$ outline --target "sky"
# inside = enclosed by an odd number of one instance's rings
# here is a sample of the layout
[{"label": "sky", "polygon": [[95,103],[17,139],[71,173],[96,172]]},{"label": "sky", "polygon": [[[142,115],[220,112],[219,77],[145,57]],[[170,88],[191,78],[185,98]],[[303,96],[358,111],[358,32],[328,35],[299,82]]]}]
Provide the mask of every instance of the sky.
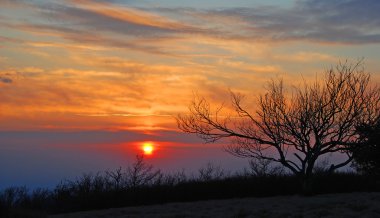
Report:
[{"label": "sky", "polygon": [[[198,0],[186,1],[162,0],[0,0],[0,150],[3,156],[0,165],[14,166],[22,157],[10,158],[9,154],[15,155],[26,154],[26,159],[37,159],[48,156],[43,152],[29,158],[28,151],[42,145],[52,149],[49,154],[56,152],[56,137],[68,147],[72,145],[121,143],[118,133],[125,136],[124,142],[132,143],[153,140],[176,147],[198,147],[202,142],[194,136],[186,136],[177,129],[175,115],[187,113],[189,105],[195,94],[206,97],[212,104],[228,103],[229,89],[252,97],[250,105],[254,105],[255,96],[262,92],[267,81],[274,78],[283,78],[288,85],[297,85],[302,80],[313,79],[340,61],[355,61],[364,58],[365,69],[372,74],[373,81],[380,81],[380,0],[283,0],[279,1],[241,0],[230,1],[218,0]],[[191,161],[194,157],[189,154],[182,154]],[[98,134],[101,142],[91,140]],[[96,160],[90,157],[88,164]]]}]

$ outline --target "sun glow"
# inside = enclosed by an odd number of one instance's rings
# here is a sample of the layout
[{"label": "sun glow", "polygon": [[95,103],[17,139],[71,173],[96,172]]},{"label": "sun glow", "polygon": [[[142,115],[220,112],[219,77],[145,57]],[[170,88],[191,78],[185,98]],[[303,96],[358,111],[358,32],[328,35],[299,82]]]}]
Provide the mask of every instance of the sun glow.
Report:
[{"label": "sun glow", "polygon": [[149,142],[144,142],[142,146],[142,149],[145,155],[152,155],[154,150],[154,146],[153,143]]}]

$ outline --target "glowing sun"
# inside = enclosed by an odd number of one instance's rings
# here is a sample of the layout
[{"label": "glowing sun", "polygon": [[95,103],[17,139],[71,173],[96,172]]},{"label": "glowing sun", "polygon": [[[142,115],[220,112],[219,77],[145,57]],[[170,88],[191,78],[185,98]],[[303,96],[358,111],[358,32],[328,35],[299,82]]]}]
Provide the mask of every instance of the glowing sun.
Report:
[{"label": "glowing sun", "polygon": [[144,142],[142,146],[142,149],[145,155],[151,155],[153,153],[154,149],[153,143],[149,142]]}]

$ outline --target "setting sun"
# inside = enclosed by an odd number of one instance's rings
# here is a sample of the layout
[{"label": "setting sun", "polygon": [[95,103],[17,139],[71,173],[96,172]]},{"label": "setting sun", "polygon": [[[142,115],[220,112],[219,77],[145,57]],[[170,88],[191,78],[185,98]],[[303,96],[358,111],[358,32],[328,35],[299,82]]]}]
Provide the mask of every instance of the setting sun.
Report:
[{"label": "setting sun", "polygon": [[151,155],[153,153],[154,149],[154,147],[152,143],[150,142],[144,142],[142,148],[143,151],[145,155]]}]

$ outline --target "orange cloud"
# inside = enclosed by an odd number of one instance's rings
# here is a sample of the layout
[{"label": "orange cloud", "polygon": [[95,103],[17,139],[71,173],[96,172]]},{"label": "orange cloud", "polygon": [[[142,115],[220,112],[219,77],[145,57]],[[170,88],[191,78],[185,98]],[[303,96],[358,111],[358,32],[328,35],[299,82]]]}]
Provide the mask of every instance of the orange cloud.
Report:
[{"label": "orange cloud", "polygon": [[[44,10],[31,12],[37,19],[5,19],[0,22],[0,40],[5,42],[0,51],[0,77],[4,79],[0,84],[0,117],[0,129],[15,128],[26,128],[143,129],[175,128],[175,123],[171,116],[186,112],[194,91],[215,103],[228,102],[228,89],[248,94],[256,95],[270,78],[281,76],[289,83],[297,82],[302,72],[307,79],[339,59],[345,59],[332,54],[329,47],[304,43],[307,38],[288,37],[276,38],[276,28],[286,31],[289,25],[282,29],[278,26],[265,27],[266,20],[257,15],[257,10],[220,10],[200,11],[187,9],[167,11],[157,9],[147,10],[124,7],[104,1],[71,0],[69,5],[55,0],[56,7],[42,7]],[[372,55],[370,62],[373,70],[378,65],[376,55]],[[8,78],[1,75],[20,73],[20,79]],[[51,18],[50,22],[39,22],[47,17]],[[355,54],[356,50],[340,45]],[[39,8],[38,1],[33,1],[35,8]]]},{"label": "orange cloud", "polygon": [[[217,95],[220,84],[209,82],[205,76],[167,73],[171,66],[145,66],[141,65],[133,74],[114,71],[90,71],[74,69],[45,70],[38,68],[28,68],[16,69],[12,72],[21,72],[22,78],[9,85],[1,87],[0,97],[2,101],[0,107],[2,114],[0,129],[9,128],[51,128],[69,128],[134,129],[171,129],[175,128],[174,115],[185,111],[192,94],[192,90],[198,89],[201,93],[211,93]],[[13,125],[5,125],[11,121]],[[173,71],[179,70],[175,67]],[[94,124],[90,128],[90,123]]]},{"label": "orange cloud", "polygon": [[275,57],[273,58],[280,60],[296,62],[312,62],[327,61],[333,63],[339,61],[339,58],[335,57],[335,56],[325,53],[311,52],[299,51],[299,52],[291,54],[275,55]]},{"label": "orange cloud", "polygon": [[146,26],[155,27],[165,29],[171,29],[175,30],[184,29],[188,29],[192,28],[188,25],[175,21],[169,19],[164,17],[136,9],[129,8],[118,6],[108,3],[102,2],[98,2],[86,0],[71,0],[71,2],[75,3],[75,6],[84,9],[91,11],[98,14],[134,24]]}]

